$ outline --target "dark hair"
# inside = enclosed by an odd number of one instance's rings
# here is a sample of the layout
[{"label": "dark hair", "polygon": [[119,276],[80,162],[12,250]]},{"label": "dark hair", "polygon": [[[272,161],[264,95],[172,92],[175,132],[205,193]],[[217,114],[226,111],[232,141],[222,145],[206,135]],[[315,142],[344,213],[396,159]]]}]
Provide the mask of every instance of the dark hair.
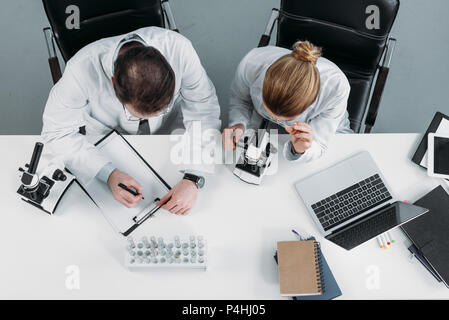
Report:
[{"label": "dark hair", "polygon": [[114,63],[114,80],[113,85],[117,98],[124,104],[129,104],[137,111],[142,114],[147,115],[159,112],[169,104],[173,97],[175,85],[175,76],[171,67],[167,61],[158,50],[152,47],[138,46],[133,46],[119,55]]}]

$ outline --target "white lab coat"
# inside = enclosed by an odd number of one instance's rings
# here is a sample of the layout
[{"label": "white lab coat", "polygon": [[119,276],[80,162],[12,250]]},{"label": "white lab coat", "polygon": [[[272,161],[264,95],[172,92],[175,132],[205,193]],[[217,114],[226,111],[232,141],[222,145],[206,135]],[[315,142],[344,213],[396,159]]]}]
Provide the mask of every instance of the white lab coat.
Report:
[{"label": "white lab coat", "polygon": [[[300,115],[292,121],[280,122],[281,126],[291,125],[295,121],[308,123],[312,128],[314,135],[312,146],[301,156],[292,154],[290,141],[286,143],[283,148],[285,157],[290,160],[301,161],[309,161],[323,155],[331,139],[337,131],[348,133],[352,132],[349,126],[347,103],[350,91],[350,85],[344,73],[332,62],[321,57],[316,64],[320,74],[321,85],[317,100]],[[263,118],[272,120],[263,106],[262,89],[266,71],[274,62],[282,56],[291,53],[291,51],[280,47],[269,46],[252,49],[239,64],[231,89],[229,112],[229,126],[241,123],[247,128],[258,128]]]},{"label": "white lab coat", "polygon": [[[138,121],[127,121],[122,105],[116,96],[111,81],[115,53],[119,43],[127,34],[97,41],[86,46],[68,61],[62,77],[51,91],[44,111],[42,136],[44,141],[55,157],[59,157],[81,182],[88,183],[110,161],[99,153],[91,142],[113,129],[130,134],[136,134],[138,127]],[[155,27],[146,27],[128,34],[136,34],[148,45],[157,48],[167,60],[175,73],[175,95],[172,104],[178,105],[183,117],[184,126],[188,131],[194,121],[201,121],[201,129],[221,129],[220,109],[214,86],[208,77],[190,41],[176,32]],[[151,133],[156,133],[169,126],[174,118],[169,112],[166,116],[148,119]],[[80,126],[86,126],[87,137],[79,133]],[[176,112],[177,108],[173,107],[171,113]],[[88,139],[94,135],[95,139]],[[186,163],[185,170],[189,167]]]}]

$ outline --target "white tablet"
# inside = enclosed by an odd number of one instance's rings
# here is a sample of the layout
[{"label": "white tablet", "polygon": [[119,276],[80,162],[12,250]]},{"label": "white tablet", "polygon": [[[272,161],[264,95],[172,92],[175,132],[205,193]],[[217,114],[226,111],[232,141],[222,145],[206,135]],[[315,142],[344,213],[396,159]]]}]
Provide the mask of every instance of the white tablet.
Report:
[{"label": "white tablet", "polygon": [[445,134],[428,133],[428,164],[427,168],[428,172],[428,175],[433,177],[449,179],[449,135]]}]

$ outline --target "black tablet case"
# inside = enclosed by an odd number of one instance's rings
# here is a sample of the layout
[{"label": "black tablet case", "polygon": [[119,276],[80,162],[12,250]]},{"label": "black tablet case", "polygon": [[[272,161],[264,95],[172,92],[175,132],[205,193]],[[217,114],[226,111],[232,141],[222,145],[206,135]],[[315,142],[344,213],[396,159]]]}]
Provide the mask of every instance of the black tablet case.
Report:
[{"label": "black tablet case", "polygon": [[420,164],[428,148],[428,134],[431,133],[435,133],[439,126],[441,121],[445,119],[449,120],[449,116],[446,115],[440,112],[436,112],[436,113],[430,125],[424,135],[415,153],[412,158],[412,161],[417,164],[421,166]]},{"label": "black tablet case", "polygon": [[401,226],[403,230],[416,247],[421,255],[425,258],[447,287],[449,288],[449,200],[449,196],[441,185],[439,186],[414,203],[415,205],[430,209],[429,212]]}]

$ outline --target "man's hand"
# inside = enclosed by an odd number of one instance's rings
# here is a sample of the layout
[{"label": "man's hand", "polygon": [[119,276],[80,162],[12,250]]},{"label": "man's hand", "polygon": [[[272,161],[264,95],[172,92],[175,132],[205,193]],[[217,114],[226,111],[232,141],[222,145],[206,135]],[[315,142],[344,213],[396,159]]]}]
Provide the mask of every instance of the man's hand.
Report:
[{"label": "man's hand", "polygon": [[286,131],[290,134],[290,137],[293,147],[298,154],[303,154],[306,150],[310,148],[312,144],[313,136],[312,127],[306,123],[300,122],[294,122],[293,127],[287,126],[285,127]]},{"label": "man's hand", "polygon": [[223,134],[222,132],[222,137],[224,148],[227,150],[235,150],[237,142],[239,141],[242,136],[244,132],[244,125],[242,124],[237,124],[229,128],[224,129]]},{"label": "man's hand", "polygon": [[185,214],[189,213],[194,206],[197,198],[198,189],[194,182],[187,180],[183,179],[178,183],[155,205],[162,206],[162,208],[176,214]]},{"label": "man's hand", "polygon": [[[129,208],[134,206],[138,204],[142,199],[142,188],[140,184],[134,179],[126,174],[122,172],[115,168],[110,175],[107,182],[113,194],[115,200],[116,200],[124,205]],[[134,196],[129,192],[123,189],[118,186],[119,183],[123,183],[125,185],[129,188],[135,189],[140,195]]]}]

